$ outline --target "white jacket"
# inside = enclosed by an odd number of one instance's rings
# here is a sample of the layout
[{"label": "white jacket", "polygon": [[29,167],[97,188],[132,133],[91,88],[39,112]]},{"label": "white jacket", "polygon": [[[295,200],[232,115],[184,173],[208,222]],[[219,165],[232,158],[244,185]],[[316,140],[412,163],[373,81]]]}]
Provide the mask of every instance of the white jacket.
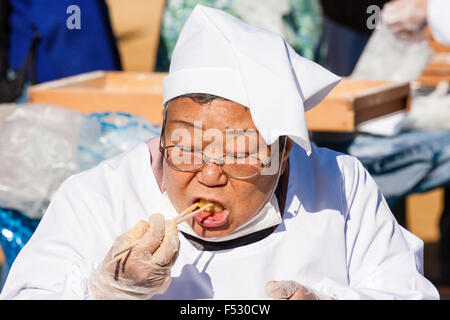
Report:
[{"label": "white jacket", "polygon": [[[234,249],[210,252],[197,250],[180,234],[180,254],[172,270],[172,282],[166,293],[153,299],[266,299],[264,288],[269,280],[294,280],[301,284],[312,287],[323,295],[332,296],[338,299],[439,299],[438,291],[423,275],[423,242],[398,224],[374,181],[356,158],[313,146],[312,154],[308,157],[303,149],[295,144],[290,156],[289,184],[283,221],[271,235],[257,242]],[[58,190],[34,235],[19,254],[13,265],[0,297],[4,299],[89,299],[87,283],[91,271],[102,261],[115,239],[141,219],[147,219],[156,209],[161,193],[150,164],[151,156],[146,144],[142,143],[131,151],[106,161],[91,169],[71,177]]]}]

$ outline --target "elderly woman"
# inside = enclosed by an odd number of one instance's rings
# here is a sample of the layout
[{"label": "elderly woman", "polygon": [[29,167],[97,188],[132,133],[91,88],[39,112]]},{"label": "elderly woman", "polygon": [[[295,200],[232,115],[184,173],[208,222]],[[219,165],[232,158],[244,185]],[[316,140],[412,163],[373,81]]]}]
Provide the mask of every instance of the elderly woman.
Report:
[{"label": "elderly woman", "polygon": [[164,81],[164,123],[161,136],[66,180],[55,195],[37,230],[14,263],[2,294],[2,298],[169,299],[264,299],[435,299],[439,297],[435,288],[423,275],[422,255],[423,243],[397,223],[375,183],[357,159],[350,156],[310,146],[304,112],[318,104],[339,81],[338,77],[312,62],[297,55],[280,36],[250,26],[219,10],[197,5],[183,28],[174,51],[169,74]]}]

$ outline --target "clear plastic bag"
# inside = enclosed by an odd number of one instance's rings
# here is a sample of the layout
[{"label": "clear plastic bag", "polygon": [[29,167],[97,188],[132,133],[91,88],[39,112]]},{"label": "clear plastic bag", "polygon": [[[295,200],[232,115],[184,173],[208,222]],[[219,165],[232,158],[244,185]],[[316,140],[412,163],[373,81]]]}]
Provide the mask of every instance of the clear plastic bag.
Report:
[{"label": "clear plastic bag", "polygon": [[50,197],[67,177],[78,171],[77,156],[77,147],[80,125],[83,119],[81,114],[67,109],[38,104],[9,104],[0,106],[0,207],[15,209],[34,219],[41,217],[49,203]]},{"label": "clear plastic bag", "polygon": [[403,126],[403,130],[450,130],[450,82],[444,81],[439,83],[435,90],[428,95],[414,96],[411,102],[411,107],[405,122]]},{"label": "clear plastic bag", "polygon": [[362,54],[350,78],[364,80],[379,80],[402,81],[412,81],[416,79],[420,76],[430,60],[432,56],[433,52],[425,39],[403,39],[399,37],[385,25],[380,25],[373,33]]},{"label": "clear plastic bag", "polygon": [[138,116],[117,112],[110,112],[85,114],[61,107],[41,104],[5,104],[0,106],[0,207],[16,210],[33,219],[38,219],[42,217],[54,193],[65,179],[74,174],[92,167],[96,165],[101,161],[131,149],[137,144],[159,134],[159,127]]}]

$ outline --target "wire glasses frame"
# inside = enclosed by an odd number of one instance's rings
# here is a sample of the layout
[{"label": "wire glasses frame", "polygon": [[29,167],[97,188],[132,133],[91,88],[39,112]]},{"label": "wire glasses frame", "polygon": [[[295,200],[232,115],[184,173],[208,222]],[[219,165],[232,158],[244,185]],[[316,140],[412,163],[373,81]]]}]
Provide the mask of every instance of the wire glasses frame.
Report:
[{"label": "wire glasses frame", "polygon": [[[239,176],[229,173],[223,166],[227,164],[222,160],[228,155],[224,155],[218,158],[214,158],[206,156],[201,150],[195,151],[202,156],[202,161],[201,165],[197,168],[193,169],[182,169],[178,167],[174,164],[168,158],[168,151],[172,148],[181,148],[176,145],[163,146],[162,144],[163,136],[165,128],[165,121],[164,121],[161,132],[160,139],[159,150],[164,158],[170,166],[176,170],[183,172],[189,172],[193,173],[197,172],[201,170],[205,167],[207,163],[212,162],[216,163],[221,169],[223,173],[232,178],[242,180],[250,179],[260,174],[262,169],[271,165],[274,154],[273,152],[271,156],[267,161],[263,161],[257,157],[253,157],[257,162],[259,166],[258,170],[253,174],[244,176]],[[284,138],[280,146],[280,150],[285,147],[287,137],[282,137]],[[239,164],[241,168],[247,164]]]}]

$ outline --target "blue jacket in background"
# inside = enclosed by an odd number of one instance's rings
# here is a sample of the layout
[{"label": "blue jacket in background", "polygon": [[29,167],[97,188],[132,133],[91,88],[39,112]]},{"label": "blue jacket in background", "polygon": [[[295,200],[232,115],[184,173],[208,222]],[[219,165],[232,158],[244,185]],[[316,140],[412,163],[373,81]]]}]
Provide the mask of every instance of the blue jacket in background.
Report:
[{"label": "blue jacket in background", "polygon": [[[35,77],[34,81],[39,83],[95,70],[121,70],[120,59],[110,22],[107,4],[102,0],[11,0],[10,29],[8,60],[9,66],[16,70],[23,68],[26,60],[32,50],[33,41],[35,41],[34,59],[30,67]],[[73,4],[80,8],[80,29],[68,29],[67,20],[71,21],[72,11],[67,14],[67,8]]]}]

